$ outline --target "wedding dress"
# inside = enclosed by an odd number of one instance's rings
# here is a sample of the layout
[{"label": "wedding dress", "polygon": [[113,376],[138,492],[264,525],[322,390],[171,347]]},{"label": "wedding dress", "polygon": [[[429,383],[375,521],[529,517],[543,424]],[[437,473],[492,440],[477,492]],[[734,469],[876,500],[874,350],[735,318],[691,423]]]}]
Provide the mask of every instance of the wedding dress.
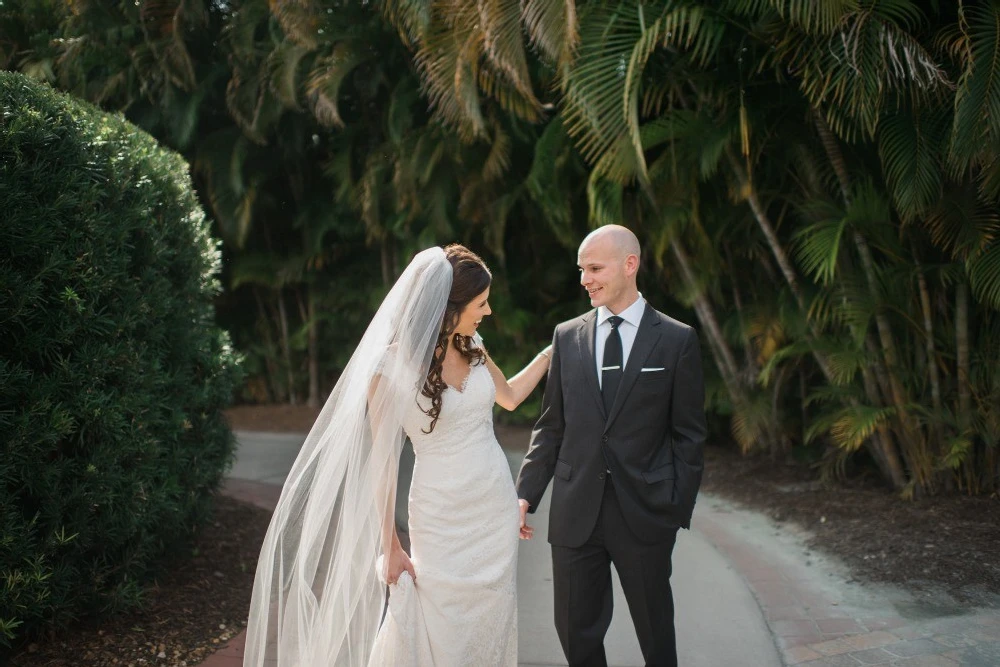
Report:
[{"label": "wedding dress", "polygon": [[[246,636],[244,667],[488,666],[515,665],[517,645],[515,580],[519,517],[516,494],[508,465],[492,431],[493,381],[486,365],[473,366],[461,388],[444,390],[440,417],[432,433],[424,434],[432,419],[421,410],[430,401],[419,393],[426,380],[450,292],[454,272],[442,248],[418,252],[383,301],[306,438],[284,484],[258,559]],[[416,583],[406,574],[390,588],[387,614],[384,557],[389,548],[399,456],[406,435],[412,439],[417,459],[409,499],[410,536]]]},{"label": "wedding dress", "polygon": [[[517,664],[516,562],[520,521],[517,500],[508,463],[493,433],[492,410],[496,388],[485,364],[472,366],[461,389],[445,388],[440,417],[432,433],[425,434],[430,419],[414,401],[403,425],[414,447],[415,461],[409,497],[409,532],[416,583],[405,571],[397,584],[390,587],[388,612],[376,639],[370,665],[423,667],[512,666]],[[422,407],[429,408],[429,399],[420,396]]]}]

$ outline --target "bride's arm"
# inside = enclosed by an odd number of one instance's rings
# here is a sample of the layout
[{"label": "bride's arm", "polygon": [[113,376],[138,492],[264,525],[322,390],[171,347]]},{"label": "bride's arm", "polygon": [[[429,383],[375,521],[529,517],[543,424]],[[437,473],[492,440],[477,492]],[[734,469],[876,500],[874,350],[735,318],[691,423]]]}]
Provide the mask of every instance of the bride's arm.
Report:
[{"label": "bride's arm", "polygon": [[[387,583],[394,584],[404,570],[409,572],[413,580],[417,580],[415,570],[399,539],[395,523],[395,501],[397,466],[387,466],[379,480],[378,497],[384,498],[385,504],[382,512],[381,539],[382,548],[385,559],[383,575]],[[368,394],[368,411],[373,442],[377,442],[380,437],[386,437],[380,431],[381,421],[378,417],[376,404],[383,402],[383,397],[377,398],[379,384],[387,380],[379,373],[373,377],[369,385]]]},{"label": "bride's arm", "polygon": [[487,352],[486,359],[488,367],[496,388],[496,403],[508,411],[513,411],[528,397],[548,371],[551,354],[551,345],[549,345],[519,372],[508,380],[499,367],[495,364]]}]

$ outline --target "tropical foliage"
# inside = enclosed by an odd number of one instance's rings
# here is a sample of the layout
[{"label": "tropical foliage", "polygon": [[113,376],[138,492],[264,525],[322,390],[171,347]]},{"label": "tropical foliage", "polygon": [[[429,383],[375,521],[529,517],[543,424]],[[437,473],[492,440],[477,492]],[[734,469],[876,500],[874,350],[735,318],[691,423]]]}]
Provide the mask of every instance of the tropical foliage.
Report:
[{"label": "tropical foliage", "polygon": [[659,0],[650,2],[406,0],[348,3],[325,0],[214,2],[70,2],[44,11],[5,4],[0,57],[5,63],[124,113],[186,154],[226,244],[228,293],[219,305],[233,316],[238,342],[257,366],[254,394],[284,401],[304,392],[315,403],[332,381],[372,306],[414,248],[459,239],[484,250],[497,270],[497,330],[487,339],[505,362],[523,361],[556,321],[582,308],[571,273],[575,244],[589,226],[617,221],[636,229],[644,243],[643,292],[654,304],[700,326],[711,374],[710,409],[744,449],[814,459],[829,476],[870,461],[891,485],[907,494],[996,491],[1000,485],[1000,386],[992,371],[1000,362],[1000,160],[1000,3],[897,0]]}]

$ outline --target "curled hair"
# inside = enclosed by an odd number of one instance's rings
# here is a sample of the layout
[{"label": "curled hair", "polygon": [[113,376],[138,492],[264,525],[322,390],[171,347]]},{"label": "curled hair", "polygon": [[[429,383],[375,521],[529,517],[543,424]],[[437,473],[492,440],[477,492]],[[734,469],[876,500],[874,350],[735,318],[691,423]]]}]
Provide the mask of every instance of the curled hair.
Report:
[{"label": "curled hair", "polygon": [[472,338],[460,334],[455,331],[462,313],[475,297],[484,292],[491,285],[492,277],[482,258],[458,243],[443,248],[453,269],[453,280],[442,324],[429,369],[421,394],[431,399],[431,407],[424,411],[431,419],[430,427],[425,433],[432,432],[440,416],[444,391],[448,387],[442,376],[444,358],[450,343],[471,366],[485,363],[485,353],[473,344]]}]

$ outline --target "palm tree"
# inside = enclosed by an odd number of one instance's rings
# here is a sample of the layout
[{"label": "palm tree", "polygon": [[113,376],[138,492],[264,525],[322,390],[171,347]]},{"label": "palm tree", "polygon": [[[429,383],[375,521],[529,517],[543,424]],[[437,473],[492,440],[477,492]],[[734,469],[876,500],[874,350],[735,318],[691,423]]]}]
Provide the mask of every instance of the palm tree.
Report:
[{"label": "palm tree", "polygon": [[[591,219],[650,227],[649,220],[674,220],[655,228],[679,269],[683,287],[710,339],[710,348],[734,403],[750,404],[747,383],[739,383],[735,354],[712,313],[711,300],[725,305],[723,294],[705,289],[714,278],[691,271],[691,248],[697,247],[695,192],[709,182],[747,205],[765,247],[790,296],[799,326],[783,348],[762,363],[761,382],[773,380],[785,361],[811,355],[826,386],[818,385],[806,403],[829,406],[813,417],[807,436],[829,435],[846,453],[866,442],[888,480],[910,493],[936,490],[942,468],[994,441],[987,428],[969,436],[974,410],[969,339],[971,303],[995,308],[1000,279],[995,220],[997,175],[995,114],[987,112],[1000,101],[995,67],[997,6],[960,6],[927,14],[919,4],[902,0],[844,0],[826,3],[738,0],[714,4],[677,0],[652,3],[526,3],[519,19],[544,58],[546,67],[505,67],[503,59],[484,56],[485,43],[496,53],[517,54],[514,6],[506,4],[502,22],[448,21],[432,11],[408,33],[418,48],[451,44],[449,67],[424,72],[425,82],[449,124],[475,129],[481,106],[498,95],[487,85],[474,92],[467,78],[449,76],[464,67],[515,82],[521,100],[535,100],[523,86],[524,73],[540,72],[537,81],[559,90],[564,126],[592,167],[588,197]],[[948,252],[963,270],[943,273],[955,281],[953,309],[919,268],[921,257],[933,257]],[[956,337],[952,356],[940,349],[933,323],[942,316],[954,322]],[[948,205],[944,191],[974,185],[976,204],[971,208]],[[954,391],[958,439],[948,437],[945,395]],[[508,104],[505,108],[531,121],[535,107]],[[937,372],[955,358],[953,388]],[[654,174],[655,165],[670,164],[671,180]],[[469,2],[439,5],[472,13]],[[715,257],[734,254],[724,242],[715,248]],[[699,255],[698,268],[721,265]],[[995,462],[983,476],[996,485]],[[538,18],[563,18],[557,25]],[[678,182],[688,195],[676,196]]]}]

